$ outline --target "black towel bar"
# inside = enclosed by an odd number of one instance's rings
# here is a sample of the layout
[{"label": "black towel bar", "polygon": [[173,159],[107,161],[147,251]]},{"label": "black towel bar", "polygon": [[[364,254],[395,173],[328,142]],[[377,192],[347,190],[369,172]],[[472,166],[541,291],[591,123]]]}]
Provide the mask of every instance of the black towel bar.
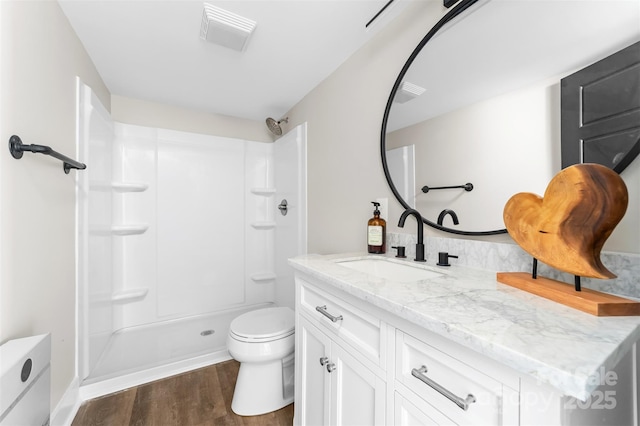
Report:
[{"label": "black towel bar", "polygon": [[431,187],[427,186],[422,187],[422,192],[425,193],[429,192],[430,190],[449,189],[459,188],[463,189],[468,192],[473,190],[473,184],[471,183],[467,183],[463,185],[451,186],[435,187]]},{"label": "black towel bar", "polygon": [[86,169],[86,165],[76,161],[57,152],[48,146],[30,144],[30,145],[23,144],[19,136],[14,135],[9,138],[9,149],[12,155],[16,159],[20,159],[25,151],[47,155],[51,156],[63,162],[63,170],[67,175],[72,168],[82,170]]}]

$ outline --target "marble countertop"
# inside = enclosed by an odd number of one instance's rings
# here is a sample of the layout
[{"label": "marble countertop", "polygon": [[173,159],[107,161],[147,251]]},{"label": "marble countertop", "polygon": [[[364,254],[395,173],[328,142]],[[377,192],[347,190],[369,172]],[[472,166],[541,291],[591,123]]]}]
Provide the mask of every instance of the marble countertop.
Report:
[{"label": "marble countertop", "polygon": [[[558,389],[562,394],[586,400],[601,381],[599,377],[615,366],[640,337],[640,317],[597,317],[559,304],[497,282],[495,272],[455,266],[448,267],[428,266],[423,267],[443,273],[438,278],[404,283],[380,278],[341,266],[336,260],[378,257],[361,252],[331,255],[304,255],[288,260],[292,267],[388,312],[447,338]],[[408,262],[388,256],[392,262]],[[410,261],[412,266],[425,265]]]}]

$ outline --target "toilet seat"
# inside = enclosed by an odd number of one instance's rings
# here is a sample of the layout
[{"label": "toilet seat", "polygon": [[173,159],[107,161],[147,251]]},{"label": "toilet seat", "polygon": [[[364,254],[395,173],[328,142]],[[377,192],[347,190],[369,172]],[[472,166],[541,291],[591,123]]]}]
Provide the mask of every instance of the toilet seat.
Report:
[{"label": "toilet seat", "polygon": [[293,334],[295,330],[295,318],[294,313],[289,307],[275,307],[255,310],[241,315],[234,319],[230,325],[230,334],[234,339],[247,342],[261,342],[272,341],[285,338]]}]

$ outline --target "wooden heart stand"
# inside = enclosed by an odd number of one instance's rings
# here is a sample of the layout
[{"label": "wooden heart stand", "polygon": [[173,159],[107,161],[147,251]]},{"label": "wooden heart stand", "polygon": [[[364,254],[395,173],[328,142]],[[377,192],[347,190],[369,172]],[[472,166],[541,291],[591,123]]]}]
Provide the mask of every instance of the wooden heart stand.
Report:
[{"label": "wooden heart stand", "polygon": [[577,292],[572,285],[559,281],[543,277],[532,278],[532,274],[522,272],[498,272],[496,280],[502,283],[536,295],[596,316],[635,316],[640,315],[640,303],[635,301],[585,288]]},{"label": "wooden heart stand", "polygon": [[[607,167],[595,164],[579,164],[564,169],[553,178],[542,197],[529,193],[516,194],[505,204],[504,215],[505,225],[511,237],[528,253],[534,257],[532,273],[520,272],[497,272],[497,281],[597,316],[619,316],[640,315],[640,302],[593,290],[581,288],[580,277],[608,279],[617,277],[603,265],[600,259],[600,253],[604,243],[626,212],[628,197],[626,186],[618,174]],[[550,266],[576,276],[574,285],[551,279],[537,276],[538,259]]]}]

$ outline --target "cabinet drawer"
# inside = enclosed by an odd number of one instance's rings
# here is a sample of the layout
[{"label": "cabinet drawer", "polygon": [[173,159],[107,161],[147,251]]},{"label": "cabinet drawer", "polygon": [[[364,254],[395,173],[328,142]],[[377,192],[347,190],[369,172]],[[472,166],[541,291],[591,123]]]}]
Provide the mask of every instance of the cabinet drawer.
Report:
[{"label": "cabinet drawer", "polygon": [[412,395],[410,391],[406,393],[401,393],[396,391],[394,395],[394,426],[439,426],[455,424],[440,412],[430,405],[420,400],[416,400],[417,396]]},{"label": "cabinet drawer", "polygon": [[384,367],[386,343],[386,331],[385,324],[375,317],[338,298],[332,296],[302,280],[298,278],[299,288],[299,304],[301,311],[331,334],[339,336],[344,342],[353,347],[377,366]]},{"label": "cabinet drawer", "polygon": [[398,330],[396,336],[396,379],[414,392],[429,404],[437,409],[457,424],[472,425],[503,425],[503,412],[504,386],[487,375],[419,340]]}]

